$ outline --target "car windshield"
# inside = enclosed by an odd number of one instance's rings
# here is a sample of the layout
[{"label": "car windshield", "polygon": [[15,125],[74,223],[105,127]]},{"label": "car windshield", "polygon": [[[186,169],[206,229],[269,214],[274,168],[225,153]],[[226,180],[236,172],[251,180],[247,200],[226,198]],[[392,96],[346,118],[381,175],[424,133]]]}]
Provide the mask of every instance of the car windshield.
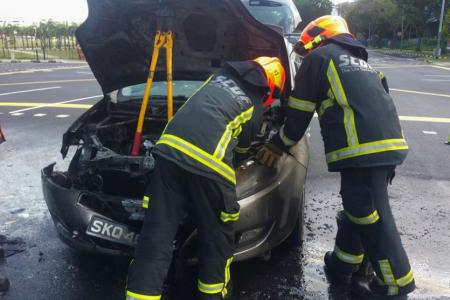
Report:
[{"label": "car windshield", "polygon": [[[188,98],[194,94],[201,86],[203,83],[203,81],[173,81],[173,98]],[[126,87],[119,90],[117,100],[119,102],[125,102],[135,100],[142,100],[146,84],[144,83]],[[158,81],[152,83],[151,96],[153,98],[161,98],[165,99],[167,96],[167,82],[163,81]]]},{"label": "car windshield", "polygon": [[294,19],[291,11],[289,7],[281,3],[275,1],[253,0],[244,1],[244,4],[252,15],[255,18],[262,23],[273,26],[279,27],[283,29],[283,33],[291,33],[294,29]]}]

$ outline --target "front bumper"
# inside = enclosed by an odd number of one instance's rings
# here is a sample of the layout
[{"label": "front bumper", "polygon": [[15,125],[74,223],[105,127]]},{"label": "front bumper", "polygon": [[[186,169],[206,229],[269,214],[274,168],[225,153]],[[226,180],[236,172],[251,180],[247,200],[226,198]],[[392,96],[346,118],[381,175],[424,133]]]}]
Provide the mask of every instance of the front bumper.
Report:
[{"label": "front bumper", "polygon": [[[239,201],[241,208],[240,218],[235,224],[237,234],[236,238],[238,242],[235,255],[236,261],[257,257],[263,255],[281,243],[292,232],[300,212],[303,207],[303,187],[306,174],[306,168],[295,161],[292,157],[288,156],[276,181],[262,190]],[[133,248],[129,246],[87,235],[86,231],[91,219],[95,216],[118,222],[122,221],[105,212],[105,208],[98,208],[94,206],[85,204],[83,199],[87,197],[101,198],[102,202],[120,204],[125,199],[104,194],[97,194],[67,187],[55,181],[52,175],[54,164],[42,169],[42,184],[44,197],[56,228],[58,234],[62,241],[74,248],[83,251],[111,255],[132,255]],[[135,227],[139,228],[140,224],[135,221]]]}]

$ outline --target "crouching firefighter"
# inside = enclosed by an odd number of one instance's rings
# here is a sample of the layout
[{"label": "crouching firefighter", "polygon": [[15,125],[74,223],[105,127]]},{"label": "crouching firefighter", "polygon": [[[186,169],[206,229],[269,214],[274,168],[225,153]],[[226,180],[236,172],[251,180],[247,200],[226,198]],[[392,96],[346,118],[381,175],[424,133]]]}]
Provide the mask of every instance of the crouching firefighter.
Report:
[{"label": "crouching firefighter", "polygon": [[[304,59],[295,79],[295,86],[288,103],[287,118],[279,133],[257,154],[261,162],[271,166],[285,152],[302,138],[315,112],[318,116],[325,147],[325,154],[329,171],[341,173],[341,194],[346,217],[338,230],[334,251],[325,254],[325,268],[331,281],[349,284],[353,281],[353,292],[362,299],[406,299],[406,295],[415,289],[413,274],[394,221],[389,202],[387,188],[388,182],[393,180],[395,166],[403,162],[407,154],[408,146],[403,136],[395,106],[389,93],[386,80],[382,74],[374,70],[367,62],[368,54],[364,47],[350,34],[345,20],[340,17],[330,16],[323,16],[311,22],[303,31],[295,49]],[[369,257],[376,274],[371,280],[356,280],[356,276],[352,276],[362,262],[365,254]]]},{"label": "crouching firefighter", "polygon": [[234,222],[238,220],[240,211],[235,189],[236,179],[233,164],[236,154],[245,155],[262,124],[264,108],[270,106],[274,97],[280,97],[284,86],[285,74],[283,67],[278,58],[260,57],[253,61],[235,62],[228,62],[225,67],[213,75],[179,110],[168,124],[153,151],[156,161],[155,169],[143,203],[147,209],[141,233],[129,271],[127,283],[126,299],[160,299],[164,280],[171,262],[174,237],[185,213],[188,204],[193,206],[198,229],[198,241],[199,272],[198,285],[199,299],[222,299],[229,297],[230,265],[233,259],[235,239]]}]

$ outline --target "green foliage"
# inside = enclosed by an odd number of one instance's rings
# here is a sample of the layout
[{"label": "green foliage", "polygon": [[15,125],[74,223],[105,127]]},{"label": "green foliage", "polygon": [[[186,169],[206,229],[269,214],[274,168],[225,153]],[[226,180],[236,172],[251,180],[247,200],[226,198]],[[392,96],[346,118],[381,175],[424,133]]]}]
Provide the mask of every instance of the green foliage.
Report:
[{"label": "green foliage", "polygon": [[369,36],[377,35],[381,37],[389,36],[398,28],[400,24],[398,16],[398,8],[394,1],[395,0],[359,0],[354,3],[347,12],[346,18],[353,33],[361,32],[365,33]]},{"label": "green foliage", "polygon": [[333,6],[331,0],[294,0],[295,3],[300,12],[302,19],[301,28],[303,28],[309,23],[313,20],[321,16],[331,14]]},{"label": "green foliage", "polygon": [[447,11],[444,19],[443,28],[442,34],[443,40],[448,41],[450,41],[450,9],[447,9]]},{"label": "green foliage", "polygon": [[[377,35],[381,38],[400,38],[402,33],[401,28],[403,19],[403,35],[412,38],[420,38],[426,36],[431,37],[436,36],[442,0],[357,0],[352,3],[339,7],[339,11],[342,16],[347,19],[352,32],[361,34],[367,38]],[[450,1],[447,1],[447,7],[450,7]]]}]

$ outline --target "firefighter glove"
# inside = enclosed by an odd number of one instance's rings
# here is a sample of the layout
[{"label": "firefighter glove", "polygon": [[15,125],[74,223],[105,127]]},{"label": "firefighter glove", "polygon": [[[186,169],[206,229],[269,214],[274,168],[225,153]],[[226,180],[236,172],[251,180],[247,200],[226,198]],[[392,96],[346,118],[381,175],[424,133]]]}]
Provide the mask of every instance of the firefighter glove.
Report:
[{"label": "firefighter glove", "polygon": [[283,154],[283,151],[273,144],[269,143],[267,144],[261,148],[257,154],[257,158],[259,162],[268,167],[276,167],[279,160]]}]

